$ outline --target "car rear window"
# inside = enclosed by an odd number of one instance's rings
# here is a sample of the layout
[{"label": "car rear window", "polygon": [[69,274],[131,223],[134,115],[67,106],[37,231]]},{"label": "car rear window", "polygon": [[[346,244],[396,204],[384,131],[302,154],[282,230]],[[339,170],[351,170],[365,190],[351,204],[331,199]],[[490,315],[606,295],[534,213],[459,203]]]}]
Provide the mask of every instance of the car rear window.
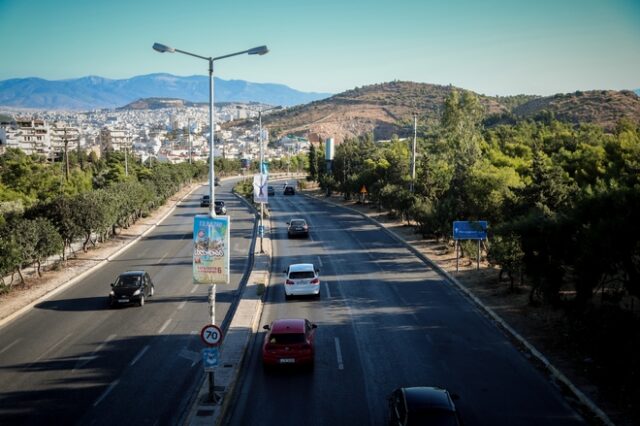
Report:
[{"label": "car rear window", "polygon": [[291,279],[299,279],[314,278],[315,276],[314,272],[312,271],[299,271],[297,272],[290,272],[289,277]]},{"label": "car rear window", "polygon": [[272,334],[271,336],[270,343],[281,344],[288,344],[305,343],[305,335],[302,333],[283,333],[281,334]]}]

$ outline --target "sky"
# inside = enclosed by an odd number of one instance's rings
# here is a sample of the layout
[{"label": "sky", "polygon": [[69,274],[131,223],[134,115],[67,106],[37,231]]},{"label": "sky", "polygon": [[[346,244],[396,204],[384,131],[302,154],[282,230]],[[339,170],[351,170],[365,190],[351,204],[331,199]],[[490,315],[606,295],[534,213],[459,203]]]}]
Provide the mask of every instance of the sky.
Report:
[{"label": "sky", "polygon": [[158,53],[151,46],[156,42],[206,57],[217,57],[266,44],[271,52],[263,56],[241,55],[215,61],[214,75],[221,79],[283,84],[300,91],[337,93],[366,85],[397,80],[455,86],[486,95],[550,94],[599,89],[640,89],[640,0],[338,0],[28,0],[0,0],[0,80],[35,77],[58,81],[92,75],[113,79],[163,72],[181,76],[208,75],[208,61],[177,53]]}]

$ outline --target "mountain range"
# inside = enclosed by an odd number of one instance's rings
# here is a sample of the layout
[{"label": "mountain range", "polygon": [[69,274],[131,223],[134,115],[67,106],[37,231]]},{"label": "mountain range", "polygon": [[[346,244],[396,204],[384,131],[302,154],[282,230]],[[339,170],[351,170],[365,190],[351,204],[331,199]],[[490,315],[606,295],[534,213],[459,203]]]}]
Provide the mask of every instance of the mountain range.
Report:
[{"label": "mountain range", "polygon": [[[177,98],[195,102],[209,102],[209,78],[205,76],[192,76],[182,77],[164,73],[158,73],[133,77],[128,79],[110,79],[94,76],[63,80],[47,80],[39,78],[28,78],[12,79],[0,81],[0,106],[54,110],[89,110],[121,107],[142,98]],[[241,80],[225,80],[214,77],[215,102],[257,102],[272,105],[290,106],[304,104],[331,96],[331,93],[301,92],[282,84],[254,83]]]}]

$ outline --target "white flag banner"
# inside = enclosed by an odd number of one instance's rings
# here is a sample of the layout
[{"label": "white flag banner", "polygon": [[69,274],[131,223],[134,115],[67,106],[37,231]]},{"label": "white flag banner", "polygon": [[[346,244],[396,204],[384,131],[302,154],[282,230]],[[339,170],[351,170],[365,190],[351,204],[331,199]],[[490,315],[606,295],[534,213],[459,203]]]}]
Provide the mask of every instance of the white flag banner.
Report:
[{"label": "white flag banner", "polygon": [[267,194],[268,174],[258,174],[254,176],[253,186],[254,192],[254,203],[268,203],[268,192]]}]

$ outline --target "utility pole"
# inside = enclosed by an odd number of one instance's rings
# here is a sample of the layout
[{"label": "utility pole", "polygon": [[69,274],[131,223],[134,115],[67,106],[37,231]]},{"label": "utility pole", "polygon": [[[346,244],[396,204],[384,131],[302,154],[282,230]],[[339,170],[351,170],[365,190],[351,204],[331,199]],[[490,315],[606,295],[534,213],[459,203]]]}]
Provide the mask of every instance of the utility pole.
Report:
[{"label": "utility pole", "polygon": [[416,150],[417,128],[417,115],[414,115],[414,135],[412,147],[411,168],[411,175],[410,192],[414,192],[415,177],[416,171]]}]

